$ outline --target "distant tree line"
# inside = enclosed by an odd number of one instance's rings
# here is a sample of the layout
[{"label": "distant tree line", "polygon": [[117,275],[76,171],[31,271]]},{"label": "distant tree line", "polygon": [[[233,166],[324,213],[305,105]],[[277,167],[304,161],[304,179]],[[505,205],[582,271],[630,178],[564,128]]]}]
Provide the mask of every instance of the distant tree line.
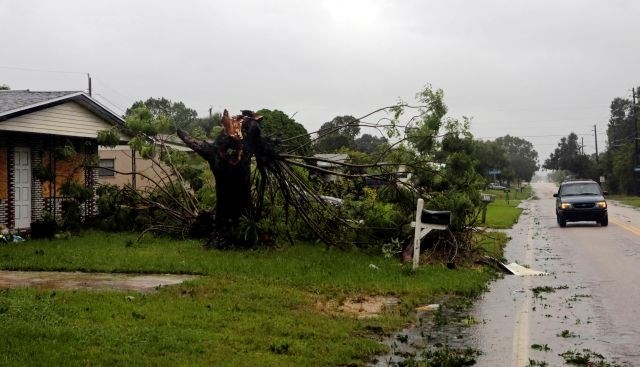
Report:
[{"label": "distant tree line", "polygon": [[638,102],[631,99],[615,97],[610,104],[610,116],[607,127],[607,141],[602,151],[597,154],[585,155],[577,135],[573,131],[566,137],[561,138],[556,149],[543,164],[543,168],[553,171],[550,177],[556,181],[561,181],[567,178],[586,178],[600,181],[601,176],[606,180],[601,183],[609,192],[621,194],[638,194],[638,181],[635,170],[640,164],[638,156],[638,133],[637,129],[638,119]]}]

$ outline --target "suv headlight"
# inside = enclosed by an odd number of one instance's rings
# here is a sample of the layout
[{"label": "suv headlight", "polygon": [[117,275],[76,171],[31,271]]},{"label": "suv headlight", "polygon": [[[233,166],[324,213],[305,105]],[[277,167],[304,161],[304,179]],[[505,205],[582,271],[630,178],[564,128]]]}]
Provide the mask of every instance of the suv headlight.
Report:
[{"label": "suv headlight", "polygon": [[597,202],[596,205],[599,208],[606,209],[607,207],[607,203],[604,201],[599,201],[601,202]]},{"label": "suv headlight", "polygon": [[561,209],[567,209],[571,208],[571,204],[569,203],[561,203],[560,206]]}]

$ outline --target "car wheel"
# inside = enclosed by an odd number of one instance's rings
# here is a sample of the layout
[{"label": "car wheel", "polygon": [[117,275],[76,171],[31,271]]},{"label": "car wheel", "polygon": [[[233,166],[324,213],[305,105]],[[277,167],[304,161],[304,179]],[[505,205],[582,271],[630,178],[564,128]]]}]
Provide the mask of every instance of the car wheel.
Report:
[{"label": "car wheel", "polygon": [[566,227],[567,223],[566,219],[565,219],[559,215],[557,215],[557,222],[559,226],[563,228]]},{"label": "car wheel", "polygon": [[604,226],[608,226],[608,215],[605,215],[600,221],[601,226],[606,227]]}]

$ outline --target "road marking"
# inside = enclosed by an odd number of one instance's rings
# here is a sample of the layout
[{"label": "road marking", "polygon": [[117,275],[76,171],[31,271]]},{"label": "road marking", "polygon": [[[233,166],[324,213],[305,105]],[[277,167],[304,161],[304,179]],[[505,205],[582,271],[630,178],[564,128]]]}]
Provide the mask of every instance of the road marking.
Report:
[{"label": "road marking", "polygon": [[637,227],[621,221],[616,219],[611,219],[610,217],[609,221],[638,236],[640,236],[640,228]]},{"label": "road marking", "polygon": [[[524,367],[529,364],[529,345],[530,323],[530,311],[532,302],[531,293],[527,292],[521,306],[517,311],[516,318],[512,337],[513,341],[512,348],[512,366]],[[533,242],[535,226],[534,216],[531,216],[527,235],[526,253],[524,261],[528,264],[533,264]],[[523,284],[525,289],[531,289],[531,277],[524,277]]]}]

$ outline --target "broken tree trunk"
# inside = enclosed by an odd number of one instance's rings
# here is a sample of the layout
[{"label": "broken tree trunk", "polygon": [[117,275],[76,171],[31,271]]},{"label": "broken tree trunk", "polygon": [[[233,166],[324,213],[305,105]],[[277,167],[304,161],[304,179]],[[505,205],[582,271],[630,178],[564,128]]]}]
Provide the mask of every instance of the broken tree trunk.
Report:
[{"label": "broken tree trunk", "polygon": [[226,247],[234,244],[233,233],[241,216],[250,215],[251,207],[251,172],[250,167],[251,157],[256,150],[256,145],[261,144],[260,137],[260,130],[257,124],[262,118],[250,111],[243,111],[243,115],[230,117],[226,109],[223,114],[223,120],[224,130],[213,143],[195,138],[187,132],[181,129],[177,130],[178,136],[192,149],[207,161],[214,175],[216,186],[216,201],[215,226],[212,230],[210,245]]}]

